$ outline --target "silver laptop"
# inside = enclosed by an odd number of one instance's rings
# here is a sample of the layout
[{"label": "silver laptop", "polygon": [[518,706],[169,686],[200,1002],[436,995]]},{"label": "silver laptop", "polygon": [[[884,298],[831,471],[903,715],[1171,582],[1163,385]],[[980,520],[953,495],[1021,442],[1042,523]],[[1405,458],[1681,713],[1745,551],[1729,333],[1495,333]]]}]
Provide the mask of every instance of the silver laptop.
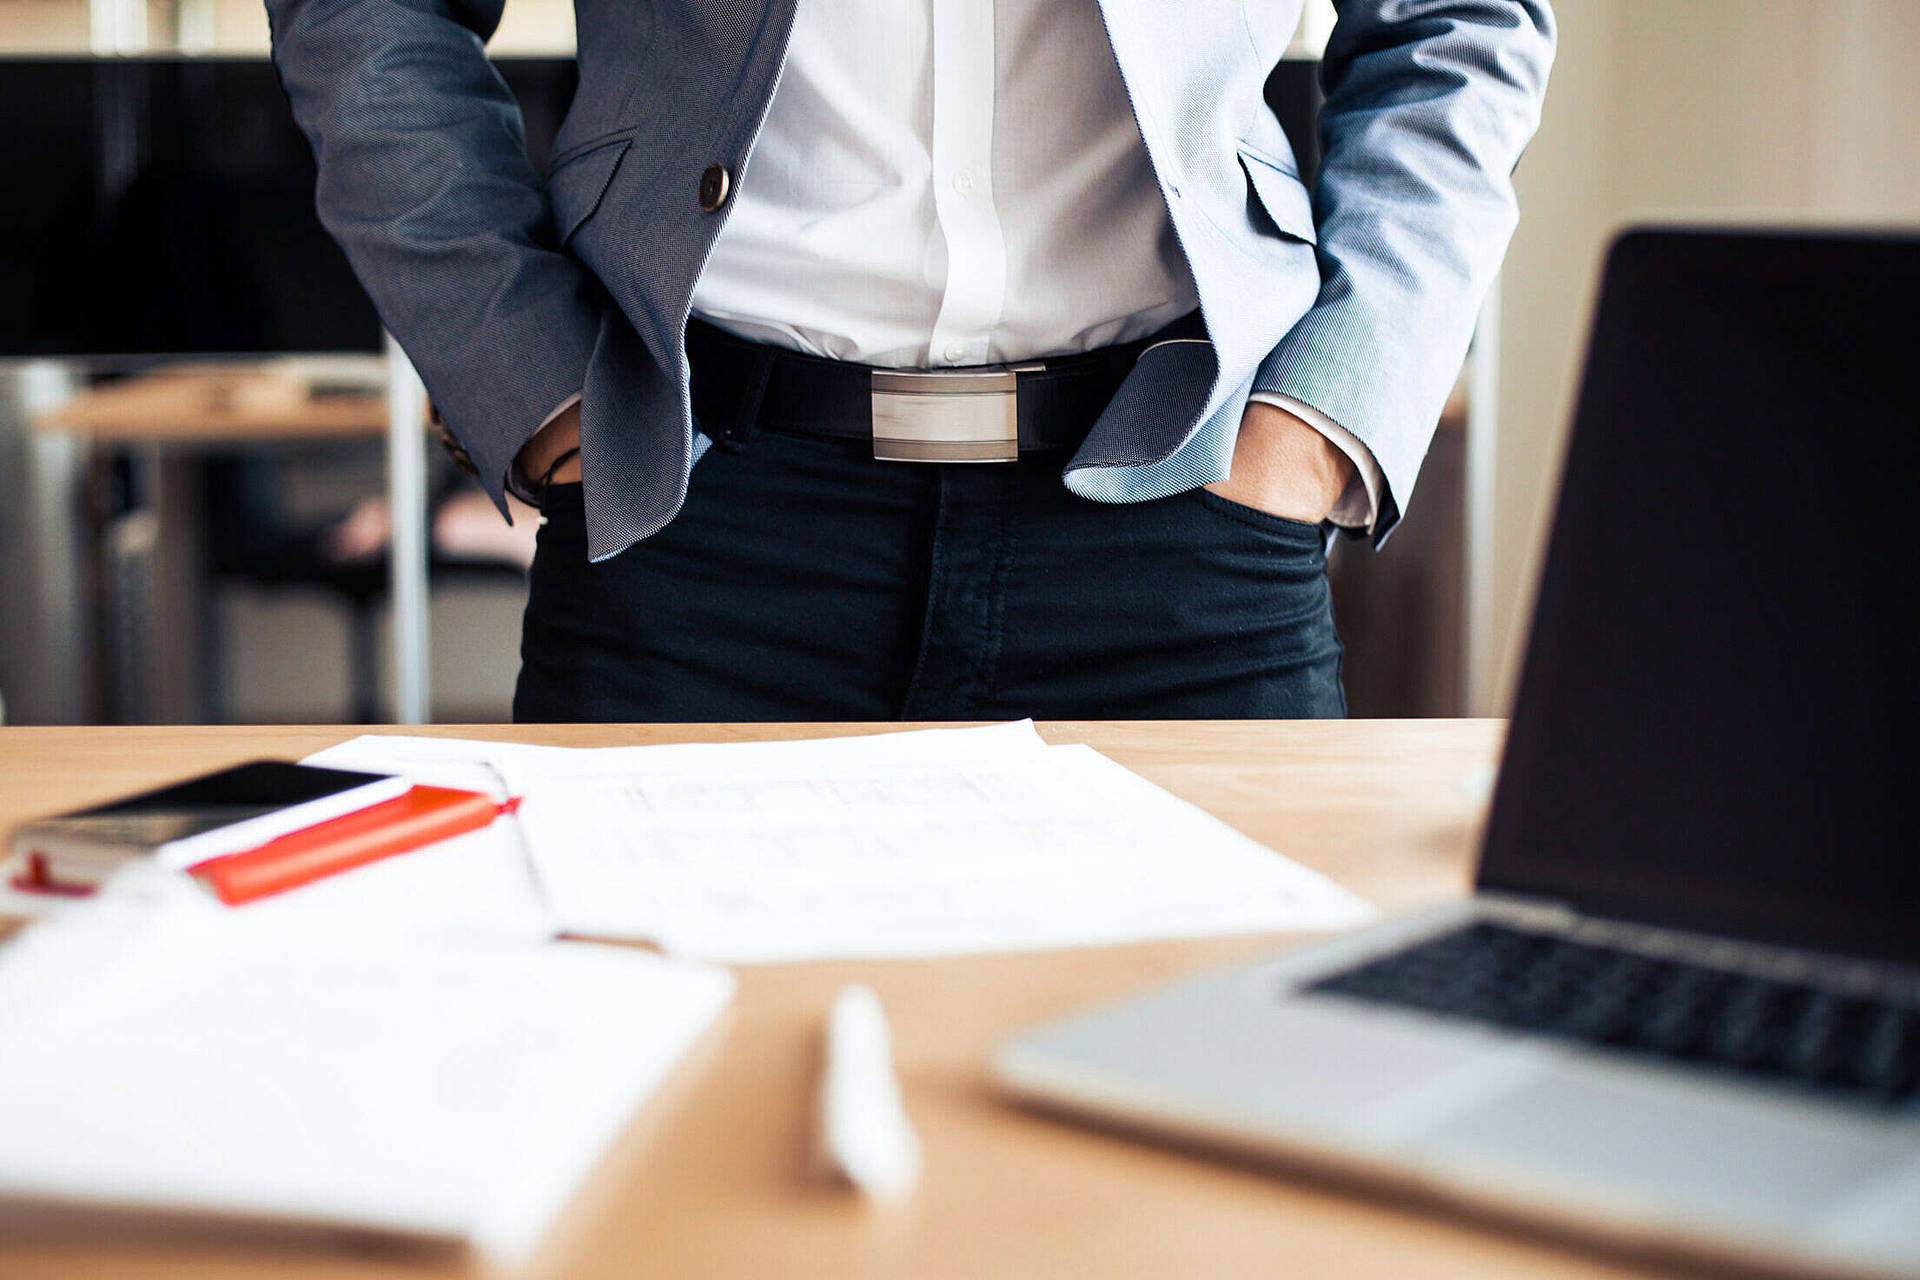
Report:
[{"label": "silver laptop", "polygon": [[1912,495],[1920,479],[1920,238],[1640,230],[1611,251],[1518,699],[1471,899],[1233,971],[1213,973],[1019,1034],[997,1053],[996,1078],[1016,1098],[1130,1128],[1387,1179],[1447,1198],[1648,1247],[1843,1274],[1920,1276],[1920,552]]}]

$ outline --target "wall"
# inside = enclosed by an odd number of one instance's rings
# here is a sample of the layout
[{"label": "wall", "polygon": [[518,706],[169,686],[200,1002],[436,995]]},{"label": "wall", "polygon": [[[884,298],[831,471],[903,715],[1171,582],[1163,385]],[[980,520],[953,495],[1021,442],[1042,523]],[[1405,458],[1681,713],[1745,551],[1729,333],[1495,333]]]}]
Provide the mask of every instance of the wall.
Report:
[{"label": "wall", "polygon": [[[265,52],[268,46],[268,31],[263,0],[177,0],[184,43],[231,52]],[[495,53],[536,54],[570,54],[575,46],[572,0],[508,0],[500,27],[488,48]]]},{"label": "wall", "polygon": [[1494,441],[1493,530],[1489,587],[1475,603],[1489,640],[1473,658],[1476,711],[1503,712],[1517,667],[1597,275],[1607,241],[1622,227],[1640,221],[1920,224],[1920,160],[1913,137],[1920,114],[1920,81],[1911,70],[1920,53],[1920,4],[1894,0],[1560,0],[1562,40],[1542,128],[1517,174],[1523,213],[1503,277],[1498,440]]},{"label": "wall", "polygon": [[83,0],[0,0],[0,52],[78,52],[89,48],[89,20],[87,7]]},{"label": "wall", "polygon": [[[134,27],[127,29],[128,15],[119,16],[122,31],[144,31],[145,43],[154,48],[177,47],[198,52],[265,53],[268,46],[268,25],[262,0],[132,0],[145,14],[131,15]],[[116,5],[124,9],[129,0],[100,0],[97,16],[86,0],[0,0],[0,52],[88,52],[94,38],[114,28],[109,18]],[[511,0],[491,48],[496,52],[530,54],[571,54],[574,44],[572,0]],[[94,23],[104,23],[96,33]]]}]

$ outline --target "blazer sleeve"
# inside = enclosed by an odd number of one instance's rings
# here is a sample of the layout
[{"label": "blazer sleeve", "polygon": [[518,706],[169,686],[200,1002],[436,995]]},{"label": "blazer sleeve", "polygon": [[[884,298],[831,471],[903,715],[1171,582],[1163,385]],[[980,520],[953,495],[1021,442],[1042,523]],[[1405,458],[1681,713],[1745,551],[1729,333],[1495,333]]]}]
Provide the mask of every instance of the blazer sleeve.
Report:
[{"label": "blazer sleeve", "polygon": [[600,288],[583,266],[560,250],[542,183],[526,154],[522,119],[513,96],[485,56],[483,43],[499,23],[504,0],[266,0],[276,67],[300,127],[312,145],[318,166],[317,207],[322,224],[339,241],[386,325],[418,368],[440,415],[475,464],[483,486],[504,513],[503,488],[510,462],[555,407],[580,389],[599,330]]},{"label": "blazer sleeve", "polygon": [[1383,538],[1400,516],[1468,346],[1481,302],[1497,271],[1518,216],[1511,173],[1536,128],[1555,43],[1554,20],[1546,0],[1338,0],[1338,16],[1320,72],[1326,96],[1318,121],[1323,157],[1314,194],[1321,285],[1316,302],[1260,366],[1253,389],[1297,399],[1318,409],[1365,444],[1379,462],[1386,483],[1374,537]]}]

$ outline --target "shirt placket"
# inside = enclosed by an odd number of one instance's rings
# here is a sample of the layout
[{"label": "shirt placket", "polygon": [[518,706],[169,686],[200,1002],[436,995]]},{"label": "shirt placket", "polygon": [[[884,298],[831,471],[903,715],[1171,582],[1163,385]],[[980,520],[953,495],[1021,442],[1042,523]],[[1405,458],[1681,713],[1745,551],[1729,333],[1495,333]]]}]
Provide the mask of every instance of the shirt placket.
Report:
[{"label": "shirt placket", "polygon": [[931,174],[935,214],[947,251],[947,272],[941,303],[928,350],[929,366],[990,363],[992,337],[1001,320],[1005,300],[1006,254],[1004,234],[995,205],[992,179],[995,96],[994,0],[932,0],[933,68]]}]

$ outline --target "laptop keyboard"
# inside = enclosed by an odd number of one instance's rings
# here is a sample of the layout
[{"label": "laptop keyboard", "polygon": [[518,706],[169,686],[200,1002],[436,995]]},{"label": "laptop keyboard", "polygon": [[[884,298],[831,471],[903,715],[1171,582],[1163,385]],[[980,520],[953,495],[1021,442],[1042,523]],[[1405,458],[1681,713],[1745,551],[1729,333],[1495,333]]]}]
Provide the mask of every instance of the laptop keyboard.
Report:
[{"label": "laptop keyboard", "polygon": [[1388,1003],[1621,1049],[1735,1069],[1758,1078],[1797,1082],[1890,1105],[1907,1101],[1920,1091],[1920,1008],[1744,974],[1496,924],[1477,923],[1316,982],[1308,990]]}]

